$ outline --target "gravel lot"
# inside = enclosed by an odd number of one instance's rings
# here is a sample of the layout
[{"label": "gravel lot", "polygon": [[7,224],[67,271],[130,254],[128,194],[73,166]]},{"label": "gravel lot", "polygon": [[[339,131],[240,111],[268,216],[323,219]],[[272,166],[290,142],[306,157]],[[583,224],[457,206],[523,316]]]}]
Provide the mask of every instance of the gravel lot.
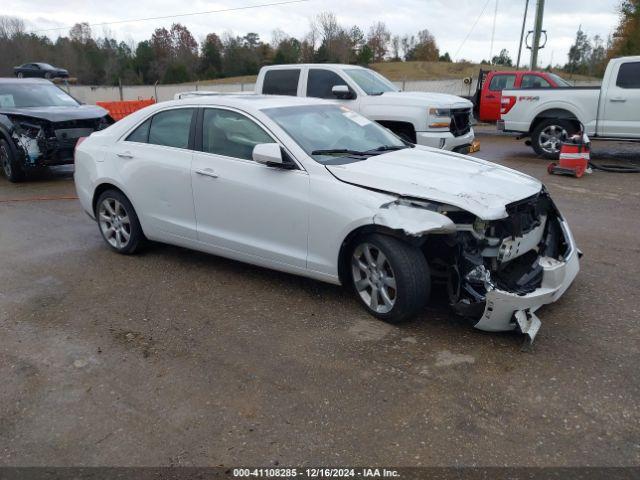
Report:
[{"label": "gravel lot", "polygon": [[[531,353],[520,352],[521,335],[480,333],[448,313],[444,300],[436,300],[419,319],[396,328],[373,319],[341,288],[165,245],[153,245],[139,256],[120,256],[107,250],[94,223],[81,210],[76,199],[56,199],[75,195],[70,169],[60,168],[18,186],[0,177],[0,465],[278,465],[517,466],[639,465],[640,461],[640,305],[640,175],[597,173],[582,179],[546,175],[546,164],[519,141],[479,128],[482,150],[477,155],[542,178],[567,218],[584,255],[576,283],[560,301],[539,311],[543,326]],[[597,144],[594,158],[613,151],[622,156],[640,156],[638,145]]]}]

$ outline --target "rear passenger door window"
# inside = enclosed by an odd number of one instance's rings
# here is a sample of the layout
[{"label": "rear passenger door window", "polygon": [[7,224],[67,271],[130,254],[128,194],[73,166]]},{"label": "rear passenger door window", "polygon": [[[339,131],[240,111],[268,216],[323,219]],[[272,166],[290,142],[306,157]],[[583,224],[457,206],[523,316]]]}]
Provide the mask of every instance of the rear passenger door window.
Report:
[{"label": "rear passenger door window", "polygon": [[244,115],[229,110],[206,108],[203,113],[202,132],[202,150],[205,152],[230,157],[248,160],[252,160],[253,149],[258,144],[275,142],[269,134],[255,122]]},{"label": "rear passenger door window", "polygon": [[165,146],[183,149],[187,149],[189,145],[189,139],[194,109],[190,108],[181,108],[160,112],[152,117],[148,135],[148,143],[156,145]]},{"label": "rear passenger door window", "polygon": [[620,65],[618,75],[616,81],[616,86],[627,89],[640,89],[640,62],[628,62]]},{"label": "rear passenger door window", "polygon": [[300,74],[300,69],[274,69],[266,72],[263,83],[262,92],[263,94],[276,95],[284,95],[295,96],[297,95],[298,85]]},{"label": "rear passenger door window", "polygon": [[505,89],[509,89],[513,88],[516,80],[516,75],[508,75],[504,74],[502,75],[496,75],[492,78],[489,86],[489,90],[494,91],[501,91]]},{"label": "rear passenger door window", "polygon": [[549,82],[545,79],[538,75],[534,75],[526,74],[522,76],[521,88],[550,88],[551,86]]}]

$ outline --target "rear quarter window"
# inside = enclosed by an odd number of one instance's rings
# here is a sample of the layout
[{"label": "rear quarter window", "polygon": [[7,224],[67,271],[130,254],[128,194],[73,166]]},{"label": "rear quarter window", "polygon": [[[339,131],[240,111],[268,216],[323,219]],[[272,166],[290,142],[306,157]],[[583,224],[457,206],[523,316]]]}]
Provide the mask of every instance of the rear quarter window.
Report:
[{"label": "rear quarter window", "polygon": [[263,94],[274,95],[283,95],[296,96],[300,74],[300,69],[274,69],[266,72],[263,83],[262,92]]}]

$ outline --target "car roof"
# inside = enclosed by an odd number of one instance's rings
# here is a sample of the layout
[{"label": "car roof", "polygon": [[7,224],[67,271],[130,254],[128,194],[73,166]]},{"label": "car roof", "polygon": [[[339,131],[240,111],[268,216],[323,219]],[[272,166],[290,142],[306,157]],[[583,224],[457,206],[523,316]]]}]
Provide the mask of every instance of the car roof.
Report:
[{"label": "car roof", "polygon": [[22,79],[10,77],[0,77],[0,84],[53,84],[49,80],[41,78],[22,78]]},{"label": "car roof", "polygon": [[301,97],[277,95],[261,95],[250,93],[245,94],[232,94],[189,97],[183,99],[164,102],[157,104],[166,106],[197,105],[227,106],[247,110],[260,110],[268,108],[273,108],[302,105],[312,105],[335,104],[336,102],[321,99]]},{"label": "car roof", "polygon": [[304,64],[287,64],[271,65],[263,67],[265,70],[278,69],[291,69],[304,67],[313,68],[331,68],[346,69],[344,68],[353,69],[365,69],[367,68],[357,65],[348,64],[330,63],[308,63]]}]

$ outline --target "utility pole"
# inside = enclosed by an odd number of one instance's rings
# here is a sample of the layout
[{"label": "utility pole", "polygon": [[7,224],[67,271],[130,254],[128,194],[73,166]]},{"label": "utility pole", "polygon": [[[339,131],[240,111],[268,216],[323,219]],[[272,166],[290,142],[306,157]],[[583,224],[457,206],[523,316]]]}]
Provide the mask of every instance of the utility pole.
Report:
[{"label": "utility pole", "polygon": [[500,0],[495,0],[495,6],[493,22],[491,40],[490,49],[489,60],[491,63],[493,56],[494,40],[495,34],[496,22],[498,7],[498,1]]},{"label": "utility pole", "polygon": [[519,67],[519,66],[521,58],[521,54],[524,36],[525,29],[528,10],[529,0],[526,0],[523,20],[519,45],[517,60],[516,67],[516,71]]},{"label": "utility pole", "polygon": [[537,67],[538,53],[542,29],[542,25],[544,12],[544,6],[545,0],[537,0],[536,14],[533,35],[533,40],[531,56],[531,70],[535,70]]}]

